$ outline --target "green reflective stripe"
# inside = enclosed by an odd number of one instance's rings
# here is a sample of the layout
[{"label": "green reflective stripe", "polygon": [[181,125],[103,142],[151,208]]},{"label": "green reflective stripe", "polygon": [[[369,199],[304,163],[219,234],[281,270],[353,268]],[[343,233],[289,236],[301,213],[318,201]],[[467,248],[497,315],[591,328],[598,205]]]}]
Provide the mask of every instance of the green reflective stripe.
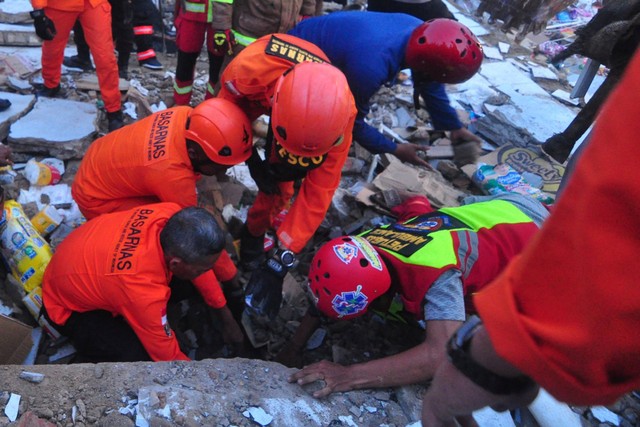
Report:
[{"label": "green reflective stripe", "polygon": [[206,10],[206,4],[200,3],[195,3],[186,1],[185,4],[185,9],[187,12],[200,13],[204,13]]},{"label": "green reflective stripe", "polygon": [[233,1],[235,0],[212,0],[215,2],[226,4],[233,4]]},{"label": "green reflective stripe", "polygon": [[214,90],[215,90],[213,86],[212,86],[210,82],[207,82],[207,92],[211,94],[212,95],[216,94],[214,92]]},{"label": "green reflective stripe", "polygon": [[503,200],[490,200],[492,201],[481,202],[453,208],[442,208],[438,210],[456,218],[468,225],[472,230],[478,230],[481,228],[491,228],[499,224],[511,224],[527,222],[533,222],[531,218],[511,203]]},{"label": "green reflective stripe", "polygon": [[183,87],[178,87],[177,83],[174,82],[174,85],[173,85],[175,92],[181,95],[187,94],[188,93],[192,91],[192,85],[187,86]]},{"label": "green reflective stripe", "polygon": [[246,46],[247,46],[255,41],[257,39],[247,36],[246,36],[232,29],[233,30],[231,30],[235,37],[236,42],[241,45]]}]

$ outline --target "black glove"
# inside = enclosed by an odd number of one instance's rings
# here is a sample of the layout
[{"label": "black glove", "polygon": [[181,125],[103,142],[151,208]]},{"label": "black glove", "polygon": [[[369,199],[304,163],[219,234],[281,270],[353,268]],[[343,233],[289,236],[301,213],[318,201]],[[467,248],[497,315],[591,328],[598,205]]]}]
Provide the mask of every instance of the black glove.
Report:
[{"label": "black glove", "polygon": [[225,54],[232,55],[233,53],[233,47],[235,43],[235,39],[233,33],[229,30],[219,30],[214,33],[213,40],[212,52],[217,56],[224,56]]},{"label": "black glove", "polygon": [[283,281],[288,269],[274,257],[268,259],[256,270],[252,274],[245,291],[245,303],[249,312],[261,316],[267,315],[271,320],[276,317],[279,311],[282,300],[282,295]]},{"label": "black glove", "polygon": [[251,157],[246,162],[252,178],[260,191],[268,195],[279,194],[280,192],[277,181],[273,172],[273,170],[270,166],[267,160],[262,160],[256,149],[254,148]]},{"label": "black glove", "polygon": [[48,18],[45,14],[43,9],[37,9],[30,12],[30,16],[34,19],[34,25],[36,33],[41,39],[49,41],[53,39],[57,33],[55,27],[54,22]]}]

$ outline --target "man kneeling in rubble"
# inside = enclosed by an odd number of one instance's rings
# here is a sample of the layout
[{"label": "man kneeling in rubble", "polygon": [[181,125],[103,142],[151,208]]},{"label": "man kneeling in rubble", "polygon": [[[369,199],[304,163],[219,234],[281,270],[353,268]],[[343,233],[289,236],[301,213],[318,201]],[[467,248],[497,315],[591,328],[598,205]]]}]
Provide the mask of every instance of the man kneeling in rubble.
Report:
[{"label": "man kneeling in rubble", "polygon": [[[91,144],[84,157],[72,185],[72,194],[84,216],[89,219],[108,213],[156,202],[172,202],[184,207],[198,205],[196,183],[201,175],[212,176],[226,171],[229,167],[246,161],[252,153],[252,129],[248,118],[234,103],[221,99],[208,99],[193,108],[186,106],[176,107],[158,112],[98,139]],[[223,282],[225,294],[234,313],[238,318],[244,304],[236,267],[227,253],[223,251],[214,267],[215,276]],[[208,305],[212,304],[209,288],[199,289]]]},{"label": "man kneeling in rubble", "polygon": [[204,209],[195,207],[182,208],[174,203],[159,203],[138,207],[130,210],[103,215],[84,224],[70,234],[58,247],[45,272],[43,283],[43,313],[61,333],[69,337],[78,351],[78,360],[85,362],[109,362],[190,360],[180,349],[176,338],[167,320],[167,307],[172,291],[180,291],[191,284],[181,281],[172,282],[172,276],[216,289],[214,308],[223,326],[223,337],[226,342],[239,347],[244,339],[241,329],[233,318],[211,269],[224,247],[225,237],[214,216]]},{"label": "man kneeling in rubble", "polygon": [[[407,312],[426,321],[426,335],[423,343],[404,352],[377,360],[346,366],[324,361],[310,365],[292,375],[288,380],[303,385],[322,379],[326,384],[313,395],[322,398],[331,393],[363,388],[400,386],[428,380],[434,375],[436,367],[445,356],[445,343],[465,319],[465,300],[496,277],[513,257],[519,254],[535,234],[548,214],[548,210],[535,199],[514,193],[491,196],[471,196],[464,199],[462,206],[432,210],[427,199],[421,196],[411,198],[392,210],[399,218],[396,223],[379,227],[356,236],[344,236],[332,240],[320,248],[311,263],[308,284],[317,309],[331,319],[351,319],[362,315],[371,307],[386,310],[394,295],[399,294]],[[300,350],[320,321],[319,317],[311,317],[312,307],[279,359],[283,362],[292,361],[291,355]]]}]

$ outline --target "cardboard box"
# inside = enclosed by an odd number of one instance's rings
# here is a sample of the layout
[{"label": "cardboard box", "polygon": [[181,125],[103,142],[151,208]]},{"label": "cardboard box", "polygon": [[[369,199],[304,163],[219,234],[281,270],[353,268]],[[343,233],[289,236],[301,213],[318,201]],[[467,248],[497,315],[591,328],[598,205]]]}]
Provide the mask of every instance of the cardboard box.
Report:
[{"label": "cardboard box", "polygon": [[22,364],[29,353],[33,345],[32,335],[31,333],[33,328],[14,319],[0,314],[0,330],[2,330],[2,334],[0,334],[0,364]]}]

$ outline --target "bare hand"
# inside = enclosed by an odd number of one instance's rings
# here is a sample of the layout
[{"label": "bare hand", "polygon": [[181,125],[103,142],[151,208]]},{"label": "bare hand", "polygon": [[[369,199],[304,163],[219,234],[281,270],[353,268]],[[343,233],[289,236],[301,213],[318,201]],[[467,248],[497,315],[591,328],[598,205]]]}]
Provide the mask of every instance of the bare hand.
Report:
[{"label": "bare hand", "polygon": [[349,378],[349,368],[329,361],[324,360],[310,365],[290,376],[288,382],[297,382],[300,386],[312,383],[316,381],[324,381],[325,387],[313,393],[313,397],[318,398],[326,397],[334,392],[340,392],[349,391],[354,388]]},{"label": "bare hand", "polygon": [[417,155],[417,151],[428,151],[428,147],[416,144],[410,143],[404,143],[402,144],[398,144],[395,151],[392,154],[402,161],[412,164],[426,167],[431,169],[429,163]]}]

